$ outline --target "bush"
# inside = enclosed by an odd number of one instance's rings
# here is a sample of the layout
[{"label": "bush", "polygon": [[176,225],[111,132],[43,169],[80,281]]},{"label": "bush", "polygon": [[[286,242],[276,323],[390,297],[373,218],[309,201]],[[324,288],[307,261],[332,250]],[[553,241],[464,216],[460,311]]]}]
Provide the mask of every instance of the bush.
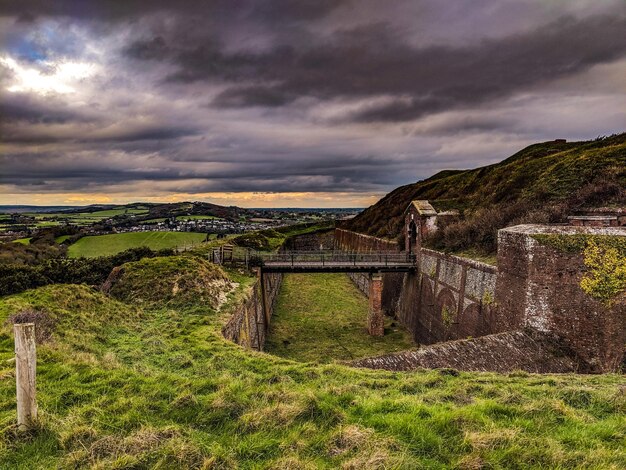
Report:
[{"label": "bush", "polygon": [[161,250],[157,252],[144,247],[130,249],[116,255],[108,257],[71,259],[61,258],[48,259],[36,265],[26,265],[13,263],[9,264],[0,264],[0,295],[8,295],[49,284],[63,283],[68,284],[77,284],[100,285],[105,281],[113,268],[125,263],[158,256],[170,256],[174,254],[173,250]]}]

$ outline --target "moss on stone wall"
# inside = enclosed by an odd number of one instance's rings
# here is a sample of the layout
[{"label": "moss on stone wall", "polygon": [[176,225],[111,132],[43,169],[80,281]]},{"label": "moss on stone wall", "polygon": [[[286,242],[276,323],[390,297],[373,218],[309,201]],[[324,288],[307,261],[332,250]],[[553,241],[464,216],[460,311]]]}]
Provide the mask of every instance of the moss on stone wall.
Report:
[{"label": "moss on stone wall", "polygon": [[583,291],[589,295],[609,305],[626,291],[626,237],[603,235],[581,234],[570,235],[562,234],[537,234],[531,236],[543,245],[549,246],[563,252],[583,255],[585,265],[589,270],[584,275],[580,284]]},{"label": "moss on stone wall", "polygon": [[455,318],[455,312],[447,306],[444,306],[442,310],[442,322],[446,330],[449,330],[454,322]]},{"label": "moss on stone wall", "polygon": [[607,235],[579,234],[535,234],[531,237],[544,245],[549,246],[563,252],[582,254],[585,250],[591,241],[601,247],[612,248],[616,249],[622,256],[626,256],[626,237]]},{"label": "moss on stone wall", "polygon": [[581,282],[581,287],[585,293],[606,303],[610,304],[618,297],[626,291],[626,257],[624,247],[626,243],[623,244],[621,252],[617,247],[603,245],[599,245],[591,239],[584,251],[584,263],[589,268],[589,272],[585,274]]}]

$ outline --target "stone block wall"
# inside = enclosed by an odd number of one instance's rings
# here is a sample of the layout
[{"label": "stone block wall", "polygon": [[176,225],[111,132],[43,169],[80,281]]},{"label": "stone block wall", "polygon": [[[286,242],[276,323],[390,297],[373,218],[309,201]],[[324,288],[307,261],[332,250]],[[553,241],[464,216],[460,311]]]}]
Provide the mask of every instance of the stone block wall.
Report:
[{"label": "stone block wall", "polygon": [[285,250],[294,251],[307,251],[330,250],[334,249],[335,242],[334,229],[330,229],[291,237],[286,240],[282,248]]},{"label": "stone block wall", "polygon": [[417,272],[404,275],[401,291],[397,305],[397,317],[413,334],[415,341],[425,344],[429,344],[442,341],[487,335],[495,331],[494,317],[496,312],[494,303],[497,274],[497,268],[487,264],[422,248],[420,252]]},{"label": "stone block wall", "polygon": [[[498,370],[499,358],[517,358],[505,367],[541,372],[554,371],[604,372],[616,370],[623,359],[626,340],[626,302],[624,298],[608,306],[586,294],[580,287],[580,281],[587,270],[582,253],[563,250],[541,241],[536,235],[593,235],[626,236],[626,229],[617,227],[588,227],[523,225],[500,230],[498,237],[498,267],[472,260],[421,248],[418,254],[418,270],[410,273],[387,273],[382,276],[382,311],[395,317],[412,333],[417,343],[430,344],[452,340],[469,341],[442,348],[429,349],[425,352],[368,363],[366,367],[390,367],[396,361],[401,369],[410,363],[416,366],[457,367],[472,370]],[[261,351],[282,277],[278,274],[263,276],[263,282],[257,281],[250,295],[224,328],[224,336],[240,344]],[[398,250],[393,242],[337,229],[335,247],[349,251]],[[370,290],[369,275],[353,273],[350,277],[366,296]],[[482,356],[473,358],[471,365],[461,356],[473,352]],[[558,338],[558,352],[551,351],[549,346],[556,343]],[[297,246],[308,246],[309,241],[304,241]],[[508,340],[511,344],[508,348],[503,346]],[[497,347],[498,354],[489,353]],[[475,338],[486,338],[479,343]],[[319,243],[317,237],[310,243]]]},{"label": "stone block wall", "polygon": [[282,281],[282,273],[263,273],[262,276],[259,274],[248,295],[238,307],[222,330],[223,336],[227,339],[247,348],[258,350],[263,350],[273,311]]},{"label": "stone block wall", "polygon": [[496,326],[499,331],[526,328],[559,335],[565,343],[578,357],[580,370],[584,372],[602,372],[616,370],[622,360],[626,341],[626,304],[623,299],[610,305],[600,302],[584,292],[579,284],[587,271],[581,251],[569,251],[548,242],[555,237],[585,236],[604,235],[626,237],[626,229],[619,228],[563,227],[532,225],[521,225],[500,230],[498,237],[498,274],[496,296],[499,312],[496,318]]},{"label": "stone block wall", "polygon": [[367,252],[375,251],[380,252],[396,252],[400,251],[398,244],[394,241],[383,239],[343,229],[336,228],[334,233],[335,241],[335,249],[346,251]]},{"label": "stone block wall", "polygon": [[406,371],[421,368],[451,368],[467,371],[490,371],[504,373],[521,370],[533,373],[561,373],[576,372],[578,367],[559,337],[531,331],[509,331],[466,340],[449,341],[402,352],[361,359],[352,361],[351,366],[396,371]]}]

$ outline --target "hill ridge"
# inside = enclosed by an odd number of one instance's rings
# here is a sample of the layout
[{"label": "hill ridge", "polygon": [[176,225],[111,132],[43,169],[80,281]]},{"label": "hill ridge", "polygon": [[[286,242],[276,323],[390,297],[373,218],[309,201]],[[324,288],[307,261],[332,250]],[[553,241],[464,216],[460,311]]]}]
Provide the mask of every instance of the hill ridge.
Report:
[{"label": "hill ridge", "polygon": [[426,179],[396,188],[353,219],[342,224],[343,228],[383,238],[402,238],[402,213],[412,199],[428,199],[437,210],[459,209],[465,218],[444,228],[431,243],[432,247],[448,250],[477,249],[484,252],[495,252],[495,234],[498,228],[517,223],[564,222],[571,212],[586,206],[626,203],[626,132],[608,137],[588,141],[572,142],[550,141],[529,145],[498,163],[467,170],[443,170]]}]

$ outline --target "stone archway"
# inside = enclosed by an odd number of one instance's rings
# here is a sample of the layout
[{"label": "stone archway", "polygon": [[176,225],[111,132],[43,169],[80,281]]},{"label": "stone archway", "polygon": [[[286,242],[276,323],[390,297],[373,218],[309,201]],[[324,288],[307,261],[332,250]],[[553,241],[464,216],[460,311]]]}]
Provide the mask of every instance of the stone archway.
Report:
[{"label": "stone archway", "polygon": [[418,235],[418,230],[417,225],[414,220],[410,220],[409,224],[408,224],[406,233],[407,241],[408,245],[407,250],[408,253],[416,253],[417,249]]}]

